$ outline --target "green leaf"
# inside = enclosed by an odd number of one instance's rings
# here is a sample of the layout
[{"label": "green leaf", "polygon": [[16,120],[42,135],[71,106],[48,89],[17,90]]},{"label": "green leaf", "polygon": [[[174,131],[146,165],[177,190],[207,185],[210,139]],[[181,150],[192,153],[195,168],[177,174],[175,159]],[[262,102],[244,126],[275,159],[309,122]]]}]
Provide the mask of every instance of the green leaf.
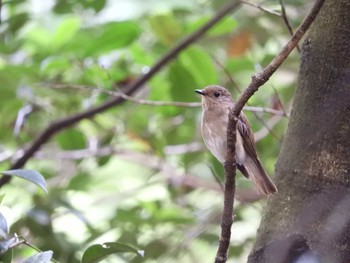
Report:
[{"label": "green leaf", "polygon": [[11,263],[12,261],[13,253],[13,249],[11,249],[7,250],[4,254],[5,255],[0,256],[0,262],[3,263]]},{"label": "green leaf", "polygon": [[122,253],[129,252],[134,253],[139,256],[143,256],[143,252],[137,250],[131,246],[127,244],[119,242],[108,242],[101,245],[102,244],[96,244],[89,247],[84,253],[82,259],[82,263],[92,263],[99,262],[103,259],[112,254],[117,253]]},{"label": "green leaf", "polygon": [[[223,35],[232,33],[233,31],[237,26],[238,22],[231,17],[227,17],[220,22],[208,31],[207,35],[213,37],[217,37]],[[187,33],[189,33],[193,32],[209,21],[210,17],[208,16],[204,16],[206,17],[202,17],[195,21],[187,27]]]},{"label": "green leaf", "polygon": [[67,150],[82,149],[86,147],[86,140],[84,134],[79,131],[80,130],[74,129],[69,129],[64,131],[57,135],[57,139],[62,149]]},{"label": "green leaf", "polygon": [[106,0],[91,1],[87,0],[89,1],[84,1],[80,3],[84,6],[85,9],[92,8],[96,11],[94,12],[98,12],[102,10],[106,4]]},{"label": "green leaf", "polygon": [[88,173],[82,172],[76,175],[77,176],[72,177],[71,181],[70,181],[68,189],[72,190],[79,191],[86,189],[90,186],[91,181],[91,177]]},{"label": "green leaf", "polygon": [[170,93],[173,100],[178,101],[186,101],[191,102],[193,101],[195,97],[194,93],[194,89],[198,88],[196,84],[196,82],[192,74],[188,71],[187,67],[186,67],[178,61],[175,61],[175,62],[171,64],[169,70],[168,77],[170,81],[171,85]]},{"label": "green leaf", "polygon": [[74,2],[63,0],[59,0],[61,1],[56,1],[56,3],[53,8],[53,12],[54,12],[58,14],[64,14],[70,12],[72,12],[73,8],[75,7]]},{"label": "green leaf", "polygon": [[56,77],[54,76],[59,75],[66,71],[70,70],[72,65],[66,57],[58,56],[56,57],[49,57],[42,63],[41,68],[42,72],[49,78]]},{"label": "green leaf", "polygon": [[29,18],[29,17],[28,13],[21,13],[14,15],[9,18],[8,20],[4,21],[4,22],[8,24],[9,28],[9,30],[13,33],[14,33],[20,29],[25,25]]},{"label": "green leaf", "polygon": [[95,56],[107,53],[117,49],[129,46],[140,34],[140,29],[137,23],[129,21],[125,21],[123,22],[111,22],[95,28],[89,28],[85,30],[80,31],[70,42],[67,46],[67,51],[69,48],[70,51],[83,57],[90,56]]},{"label": "green leaf", "polygon": [[31,170],[19,169],[17,170],[12,170],[0,172],[1,174],[9,176],[14,176],[25,179],[35,184],[45,191],[47,194],[46,182],[43,176],[38,172],[34,170]]},{"label": "green leaf", "polygon": [[[1,106],[4,107],[8,102],[16,100],[16,96],[17,89],[23,79],[29,80],[31,82],[35,82],[37,78],[36,78],[38,73],[36,67],[29,67],[21,65],[8,65],[0,70],[1,90],[0,102],[4,105]],[[0,121],[4,121],[2,117]],[[8,115],[5,116],[8,117]]]},{"label": "green leaf", "polygon": [[244,71],[254,72],[254,65],[250,59],[244,57],[242,58],[237,58],[231,59],[226,62],[226,67],[230,72],[235,73],[239,72]]},{"label": "green leaf", "polygon": [[48,50],[50,45],[51,45],[52,41],[51,42],[52,35],[49,31],[43,28],[34,28],[29,30],[29,31],[26,35],[26,40],[25,45],[26,49],[30,51],[32,53],[44,53]]},{"label": "green leaf", "polygon": [[51,251],[46,251],[44,252],[38,253],[26,259],[23,263],[49,263],[52,258],[53,254],[53,252]]},{"label": "green leaf", "polygon": [[160,41],[161,42],[166,45],[170,45],[171,44],[180,37],[182,33],[180,32],[182,31],[180,27],[172,13],[167,13],[169,14],[161,14],[153,16],[149,18],[149,22],[151,26],[152,29],[158,37]]},{"label": "green leaf", "polygon": [[56,30],[55,34],[52,39],[52,43],[57,47],[60,47],[66,43],[71,39],[72,39],[77,32],[80,26],[80,21],[78,17],[68,17],[60,24]]},{"label": "green leaf", "polygon": [[25,2],[27,0],[12,0],[10,1],[6,1],[2,3],[4,6],[7,5],[11,6],[11,7]]},{"label": "green leaf", "polygon": [[193,76],[200,87],[203,87],[212,84],[218,83],[218,76],[215,68],[211,58],[205,50],[197,46],[194,46],[187,49],[180,54],[180,59],[182,63]]}]

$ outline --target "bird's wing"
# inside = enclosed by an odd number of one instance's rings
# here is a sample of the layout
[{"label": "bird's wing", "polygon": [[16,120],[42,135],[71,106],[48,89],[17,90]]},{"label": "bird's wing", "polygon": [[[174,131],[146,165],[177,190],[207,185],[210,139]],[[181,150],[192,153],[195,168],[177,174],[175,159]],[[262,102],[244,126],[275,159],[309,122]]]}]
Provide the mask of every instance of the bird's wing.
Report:
[{"label": "bird's wing", "polygon": [[257,157],[257,154],[255,146],[255,142],[254,135],[251,129],[247,119],[244,113],[242,112],[241,111],[237,124],[237,128],[243,140],[243,145],[245,150],[248,155],[254,159],[258,158]]}]

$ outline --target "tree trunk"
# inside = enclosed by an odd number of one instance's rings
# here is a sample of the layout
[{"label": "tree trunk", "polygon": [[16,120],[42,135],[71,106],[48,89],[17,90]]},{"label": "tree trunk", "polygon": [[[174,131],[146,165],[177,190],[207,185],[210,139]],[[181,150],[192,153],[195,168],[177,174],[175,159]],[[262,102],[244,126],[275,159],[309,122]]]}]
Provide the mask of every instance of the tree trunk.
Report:
[{"label": "tree trunk", "polygon": [[299,79],[287,132],[276,167],[276,182],[280,192],[269,200],[259,229],[255,245],[248,259],[249,263],[309,262],[350,263],[350,257],[350,74],[350,0],[327,0],[303,42]]}]

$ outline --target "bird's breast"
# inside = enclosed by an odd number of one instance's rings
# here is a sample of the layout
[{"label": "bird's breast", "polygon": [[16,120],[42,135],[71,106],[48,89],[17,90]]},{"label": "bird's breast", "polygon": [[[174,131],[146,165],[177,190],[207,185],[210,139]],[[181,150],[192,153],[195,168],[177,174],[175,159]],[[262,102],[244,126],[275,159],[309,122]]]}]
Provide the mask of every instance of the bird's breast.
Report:
[{"label": "bird's breast", "polygon": [[206,145],[211,152],[221,163],[225,163],[226,143],[226,137],[227,137],[226,133],[228,120],[227,119],[227,114],[218,112],[214,110],[204,110],[202,114],[202,120],[201,127],[203,139]]},{"label": "bird's breast", "polygon": [[[203,139],[207,147],[210,151],[221,163],[225,162],[226,153],[227,137],[228,113],[224,112],[218,113],[214,111],[203,110],[202,115],[201,130]],[[236,144],[236,159],[238,163],[243,163],[245,159],[245,153],[242,138],[238,131],[237,133]]]}]

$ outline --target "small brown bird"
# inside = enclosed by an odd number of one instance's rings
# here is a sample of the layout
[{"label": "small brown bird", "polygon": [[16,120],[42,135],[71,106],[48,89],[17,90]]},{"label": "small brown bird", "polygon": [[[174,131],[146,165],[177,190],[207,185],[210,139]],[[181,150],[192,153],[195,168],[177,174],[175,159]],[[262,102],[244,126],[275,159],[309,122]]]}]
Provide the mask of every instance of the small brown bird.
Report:
[{"label": "small brown bird", "polygon": [[[203,139],[206,145],[211,152],[221,163],[225,162],[227,139],[227,128],[229,111],[234,105],[230,92],[226,89],[220,86],[214,85],[210,85],[201,90],[194,90],[202,96],[202,113],[201,130]],[[252,180],[255,184],[259,192],[263,194],[268,195],[276,193],[277,189],[273,182],[269,178],[261,164],[256,152],[254,136],[247,119],[243,112],[241,112],[237,123],[236,156],[237,168],[241,171],[244,176]]]}]

